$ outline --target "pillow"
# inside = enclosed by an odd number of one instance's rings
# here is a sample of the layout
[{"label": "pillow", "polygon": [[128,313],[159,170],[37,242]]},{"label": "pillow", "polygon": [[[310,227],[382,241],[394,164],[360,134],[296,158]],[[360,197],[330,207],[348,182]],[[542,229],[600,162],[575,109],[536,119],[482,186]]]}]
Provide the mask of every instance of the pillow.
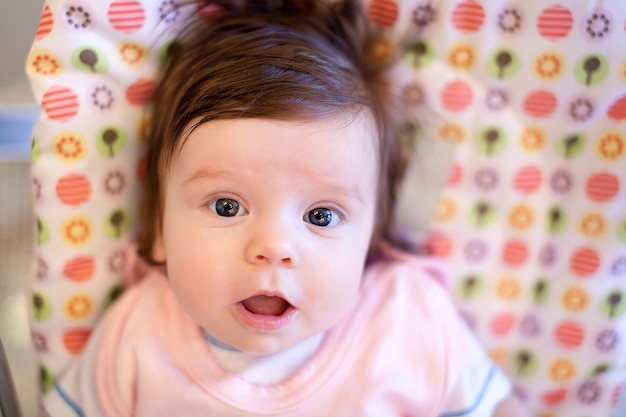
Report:
[{"label": "pillow", "polygon": [[[418,141],[400,192],[395,228],[407,239],[425,234],[425,248],[448,263],[455,279],[453,297],[467,321],[494,358],[511,377],[519,394],[537,416],[607,416],[625,378],[621,353],[626,334],[624,312],[626,248],[625,186],[619,174],[625,172],[626,57],[623,49],[626,20],[626,6],[619,2],[563,4],[539,1],[482,3],[474,0],[365,0],[368,14],[388,37],[380,46],[381,58],[394,53],[397,43],[419,30],[422,37],[400,52],[402,58],[389,72],[390,87],[412,110],[425,139]],[[57,375],[80,352],[102,312],[122,290],[125,267],[132,264],[130,248],[135,237],[148,112],[157,67],[162,53],[188,13],[174,0],[48,0],[27,64],[33,91],[43,107],[33,137],[32,166],[38,228],[38,276],[33,285],[33,335],[42,363],[43,388],[49,388]],[[431,223],[432,206],[439,199],[435,223]],[[451,163],[451,173],[441,169]]]},{"label": "pillow", "polygon": [[[423,170],[422,162],[430,156],[416,155],[401,193],[397,222],[403,234],[423,241],[426,250],[448,263],[453,276],[453,299],[481,342],[512,379],[518,393],[536,416],[609,416],[626,377],[624,354],[626,347],[626,41],[626,2],[567,1],[485,2],[464,0],[425,2],[413,18],[422,31],[410,96],[421,98],[415,112],[426,117],[422,124],[427,138],[437,138],[446,144],[421,143],[422,147],[434,149],[451,167],[446,178]],[[425,227],[415,215],[421,204],[423,183],[432,180],[445,182],[433,223]]]},{"label": "pillow", "polygon": [[38,232],[38,271],[33,285],[32,328],[34,342],[42,363],[42,383],[45,390],[53,386],[54,378],[82,349],[99,317],[124,286],[124,272],[133,255],[128,249],[135,239],[137,222],[137,201],[140,194],[150,102],[155,84],[155,74],[163,52],[185,18],[185,11],[172,1],[120,1],[48,0],[46,4],[26,66],[32,89],[41,106],[41,113],[33,132],[32,151],[32,171]]},{"label": "pillow", "polygon": [[[38,237],[36,278],[32,285],[32,326],[33,338],[41,364],[42,387],[45,392],[54,385],[55,379],[82,350],[99,318],[125,287],[126,269],[133,265],[133,246],[137,230],[137,207],[140,194],[146,146],[146,129],[149,124],[149,109],[158,68],[168,46],[195,8],[194,3],[183,8],[184,0],[49,0],[45,3],[39,26],[27,60],[26,69],[33,92],[42,109],[33,132],[31,159]],[[410,25],[410,10],[388,9],[373,2],[369,7],[370,15],[390,33],[388,44],[381,45],[381,59],[385,59],[397,37]]]}]

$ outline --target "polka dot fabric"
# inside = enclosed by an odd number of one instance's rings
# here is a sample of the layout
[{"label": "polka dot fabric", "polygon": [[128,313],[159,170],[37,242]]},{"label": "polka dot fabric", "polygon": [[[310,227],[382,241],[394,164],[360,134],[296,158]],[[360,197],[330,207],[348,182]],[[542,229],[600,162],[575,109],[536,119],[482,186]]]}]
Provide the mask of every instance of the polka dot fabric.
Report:
[{"label": "polka dot fabric", "polygon": [[[389,74],[390,86],[414,114],[426,136],[456,146],[453,166],[426,243],[429,251],[447,261],[454,276],[453,296],[465,318],[494,358],[513,379],[517,391],[537,417],[608,417],[624,381],[626,261],[626,6],[621,0],[599,2],[587,1],[365,0],[368,16],[386,35],[375,51],[385,60],[409,34],[420,33],[420,39],[410,42]],[[38,274],[33,286],[33,336],[41,359],[43,388],[50,388],[56,376],[80,353],[100,315],[123,289],[125,272],[133,262],[131,246],[135,237],[149,110],[158,65],[169,43],[188,13],[177,0],[48,0],[26,65],[33,90],[43,109],[33,137],[32,164],[38,231]],[[404,190],[419,197],[420,186]]]},{"label": "polka dot fabric", "polygon": [[33,133],[31,158],[38,231],[38,270],[33,286],[32,325],[34,342],[42,362],[43,389],[50,389],[56,375],[82,350],[96,322],[106,308],[123,290],[125,270],[132,264],[132,253],[128,249],[134,240],[138,221],[136,208],[141,191],[149,108],[155,84],[155,74],[169,42],[185,20],[187,12],[172,1],[111,1],[51,0],[46,3],[26,67],[34,93],[41,105],[42,111]]},{"label": "polka dot fabric", "polygon": [[404,87],[404,97],[416,97],[417,114],[431,114],[423,125],[428,136],[456,145],[452,167],[437,209],[435,222],[426,238],[426,249],[446,262],[453,274],[453,296],[461,312],[496,362],[512,377],[518,394],[538,417],[609,416],[626,376],[623,359],[626,347],[626,89],[626,3],[619,1],[590,2],[496,1],[456,1],[422,2],[413,15],[414,23],[422,28],[421,38],[407,54],[416,65],[413,81]]}]

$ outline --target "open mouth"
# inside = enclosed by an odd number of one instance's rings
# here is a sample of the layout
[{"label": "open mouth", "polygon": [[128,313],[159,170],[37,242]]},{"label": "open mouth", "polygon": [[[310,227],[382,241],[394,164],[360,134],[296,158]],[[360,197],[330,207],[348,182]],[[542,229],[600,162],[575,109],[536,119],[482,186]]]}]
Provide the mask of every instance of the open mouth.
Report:
[{"label": "open mouth", "polygon": [[291,305],[286,300],[281,297],[275,296],[257,295],[242,301],[242,305],[251,313],[259,315],[274,316],[282,316]]},{"label": "open mouth", "polygon": [[234,312],[241,323],[250,328],[266,331],[278,330],[285,327],[294,320],[297,314],[297,309],[281,296],[263,295],[256,295],[235,304]]}]

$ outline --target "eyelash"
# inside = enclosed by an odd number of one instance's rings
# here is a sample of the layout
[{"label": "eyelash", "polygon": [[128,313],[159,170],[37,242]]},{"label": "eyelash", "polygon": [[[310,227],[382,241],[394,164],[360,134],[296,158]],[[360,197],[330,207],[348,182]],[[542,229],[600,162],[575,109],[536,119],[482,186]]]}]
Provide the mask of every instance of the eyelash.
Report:
[{"label": "eyelash", "polygon": [[[221,217],[237,217],[242,216],[248,213],[248,210],[243,206],[242,206],[236,198],[226,197],[218,197],[210,200],[203,205],[207,208],[213,213]],[[230,204],[235,203],[234,205],[237,211],[234,215],[230,216],[224,216],[219,213],[219,209],[217,203],[223,200],[226,204],[227,202]]]},{"label": "eyelash", "polygon": [[[343,211],[332,205],[321,204],[306,211],[302,217],[302,220],[314,226],[322,228],[329,227],[333,227],[345,221],[346,217]],[[206,207],[217,216],[226,218],[242,216],[248,214],[248,210],[244,206],[240,204],[238,199],[230,197],[221,197],[212,198],[202,206]],[[312,219],[313,212],[316,211],[328,210],[331,217],[329,224],[325,225],[316,224]],[[225,208],[229,210],[235,209],[237,211],[232,215],[223,215],[218,212]],[[217,205],[221,200],[225,203],[221,208]]]},{"label": "eyelash", "polygon": [[[342,211],[331,205],[321,205],[313,208],[307,211],[303,216],[303,220],[308,223],[312,224],[314,226],[323,228],[328,227],[332,227],[336,226],[345,221],[345,217]],[[331,220],[329,224],[325,225],[321,225],[313,223],[311,219],[312,213],[317,210],[327,210],[331,212]]]}]

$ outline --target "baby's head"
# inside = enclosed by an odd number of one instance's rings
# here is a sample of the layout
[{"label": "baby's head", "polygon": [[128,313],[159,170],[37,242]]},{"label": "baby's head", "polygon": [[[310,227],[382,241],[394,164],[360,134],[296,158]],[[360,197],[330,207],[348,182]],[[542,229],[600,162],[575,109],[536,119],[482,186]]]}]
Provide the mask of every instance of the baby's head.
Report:
[{"label": "baby's head", "polygon": [[[372,61],[370,51],[375,39],[372,30],[356,0],[330,2],[310,0],[292,1],[210,2],[222,4],[225,12],[211,15],[207,22],[201,20],[183,33],[184,43],[173,43],[168,65],[158,89],[153,114],[146,191],[142,213],[143,229],[141,252],[149,261],[152,246],[160,228],[163,211],[164,178],[170,168],[171,160],[195,127],[212,120],[250,118],[259,118],[289,121],[319,120],[343,118],[347,122],[360,115],[371,118],[376,131],[377,165],[369,167],[378,174],[376,210],[377,214],[370,248],[375,248],[378,241],[387,236],[394,197],[393,188],[399,177],[400,156],[389,104],[383,96],[386,92],[380,76],[380,64]],[[251,2],[250,10],[241,9],[243,4]],[[269,5],[280,8],[275,13]]]},{"label": "baby's head", "polygon": [[146,223],[143,250],[158,262],[165,262],[170,285],[186,312],[215,338],[246,352],[273,353],[332,328],[357,303],[363,270],[372,247],[384,236],[389,220],[398,155],[388,115],[366,55],[371,38],[354,0],[323,7],[324,1],[292,1],[288,12],[223,12],[189,30],[182,45],[173,48],[172,57],[160,83],[154,109],[143,216]]}]

